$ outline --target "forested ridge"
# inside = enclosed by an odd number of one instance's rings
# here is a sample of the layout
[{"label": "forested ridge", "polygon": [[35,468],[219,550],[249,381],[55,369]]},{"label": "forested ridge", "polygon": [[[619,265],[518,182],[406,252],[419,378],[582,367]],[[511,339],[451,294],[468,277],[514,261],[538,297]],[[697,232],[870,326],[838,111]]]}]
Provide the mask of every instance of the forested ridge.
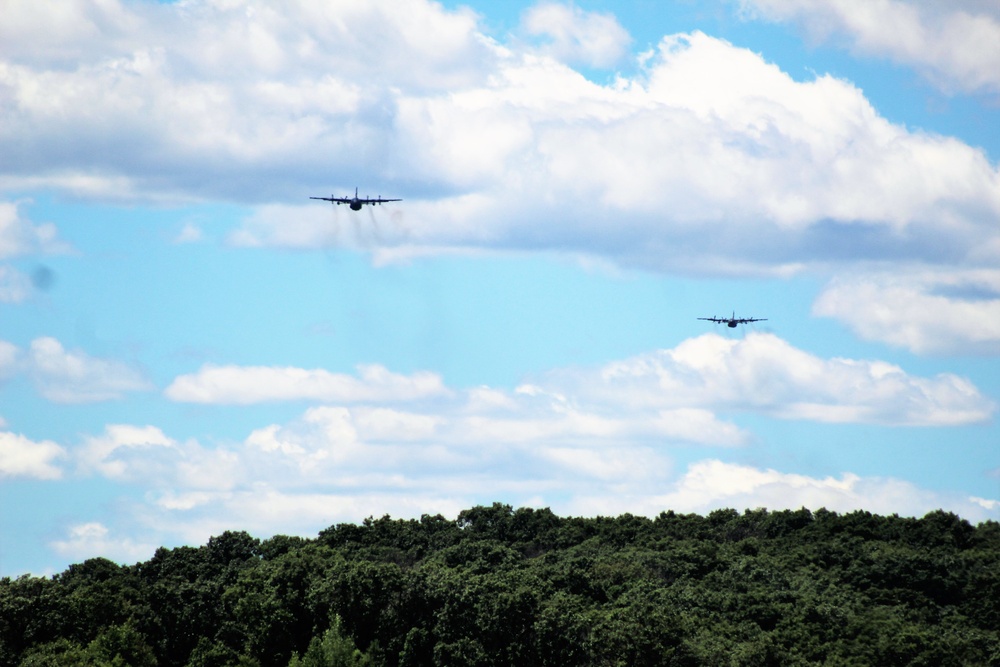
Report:
[{"label": "forested ridge", "polygon": [[857,512],[717,510],[705,516],[665,512],[653,519],[630,515],[590,518],[560,517],[551,512],[496,504],[465,509],[454,521],[438,515],[403,521],[386,517],[330,527],[313,539],[283,536],[260,540],[244,532],[226,532],[200,547],[160,548],[150,560],[126,567],[101,558],[90,559],[52,577],[26,576],[0,579],[0,666],[78,665],[312,667],[322,665],[837,665],[1000,665],[1000,524],[990,521],[975,526],[950,513],[935,511],[919,519]]}]

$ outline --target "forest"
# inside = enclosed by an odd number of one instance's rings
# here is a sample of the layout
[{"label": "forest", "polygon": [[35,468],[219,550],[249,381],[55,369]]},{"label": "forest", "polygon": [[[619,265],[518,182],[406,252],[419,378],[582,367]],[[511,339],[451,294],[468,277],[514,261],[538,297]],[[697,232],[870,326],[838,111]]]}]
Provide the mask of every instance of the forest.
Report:
[{"label": "forest", "polygon": [[427,514],[417,519],[369,518],[360,524],[335,524],[311,539],[279,535],[265,539],[231,530],[198,547],[161,548],[147,561],[124,567],[102,557],[87,560],[51,577],[0,578],[0,666],[312,667],[342,665],[613,666],[901,665],[954,666],[1000,665],[1000,523],[989,521],[975,525],[943,510],[918,518],[818,511],[716,510],[705,516],[664,512],[655,517],[561,517],[546,509],[515,508],[499,503],[464,510],[453,520]]}]

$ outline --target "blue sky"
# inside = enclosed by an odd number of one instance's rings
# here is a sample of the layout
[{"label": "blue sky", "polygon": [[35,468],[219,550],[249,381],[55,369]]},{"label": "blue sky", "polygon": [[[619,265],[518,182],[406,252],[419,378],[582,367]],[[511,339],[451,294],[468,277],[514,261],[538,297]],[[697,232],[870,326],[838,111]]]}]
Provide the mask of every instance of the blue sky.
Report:
[{"label": "blue sky", "polygon": [[[351,2],[100,2],[75,0],[12,5],[0,27],[0,573],[53,573],[93,555],[128,563],[149,558],[158,545],[200,544],[224,530],[311,535],[334,523],[376,516],[414,517],[498,501],[577,515],[804,507],[920,516],[941,507],[976,522],[1000,517],[1000,45],[1000,12],[989,2],[804,3],[798,0],[444,3],[409,0]],[[358,212],[307,199],[355,189],[404,201]],[[735,330],[696,319],[734,312],[768,320]]]}]

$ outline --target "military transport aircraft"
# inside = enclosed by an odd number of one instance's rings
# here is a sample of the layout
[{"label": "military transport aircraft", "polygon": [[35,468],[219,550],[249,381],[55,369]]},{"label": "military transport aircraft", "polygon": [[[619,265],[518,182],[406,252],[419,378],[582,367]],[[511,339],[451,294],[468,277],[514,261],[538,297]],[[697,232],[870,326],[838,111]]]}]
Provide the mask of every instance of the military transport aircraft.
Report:
[{"label": "military transport aircraft", "polygon": [[715,323],[724,323],[731,328],[735,328],[740,324],[744,324],[762,321],[766,321],[766,318],[735,318],[735,311],[731,318],[718,318],[714,317],[704,318],[698,318],[696,319],[711,321]]},{"label": "military transport aircraft", "polygon": [[367,204],[372,205],[376,205],[388,202],[403,201],[400,199],[384,199],[380,197],[374,198],[359,198],[357,187],[353,197],[310,197],[310,199],[329,201],[338,204],[348,204],[351,209],[357,211],[361,209],[363,205]]}]

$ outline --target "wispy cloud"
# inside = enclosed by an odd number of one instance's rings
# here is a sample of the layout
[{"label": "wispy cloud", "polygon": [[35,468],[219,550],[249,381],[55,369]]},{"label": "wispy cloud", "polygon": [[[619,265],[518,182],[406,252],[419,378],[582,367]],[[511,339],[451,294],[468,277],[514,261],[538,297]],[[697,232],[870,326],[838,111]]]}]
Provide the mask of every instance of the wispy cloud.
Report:
[{"label": "wispy cloud", "polygon": [[5,380],[13,376],[20,368],[21,351],[17,346],[6,341],[0,340],[0,381]]},{"label": "wispy cloud", "polygon": [[56,403],[87,403],[118,399],[131,392],[151,390],[152,385],[141,372],[121,361],[94,357],[82,351],[67,351],[56,338],[42,337],[33,340],[28,350],[19,354],[21,360],[16,370],[22,371],[32,379],[42,396]]},{"label": "wispy cloud", "polygon": [[69,251],[70,246],[60,239],[55,225],[51,223],[36,224],[26,219],[20,214],[18,202],[0,201],[0,260],[23,255],[60,253]]},{"label": "wispy cloud", "polygon": [[379,365],[364,365],[358,367],[358,377],[334,373],[321,369],[310,370],[291,367],[252,367],[207,365],[196,373],[178,377],[166,388],[165,395],[172,400],[182,402],[246,404],[286,400],[306,400],[332,402],[399,401],[437,396],[448,393],[437,374],[426,372],[405,376],[394,373]]},{"label": "wispy cloud", "polygon": [[34,292],[31,278],[20,271],[10,266],[0,265],[0,303],[8,303],[15,304],[25,301]]},{"label": "wispy cloud", "polygon": [[104,557],[127,563],[132,563],[151,558],[160,544],[140,542],[131,537],[120,537],[114,534],[111,529],[99,522],[88,522],[70,526],[64,539],[51,541],[50,545],[56,552],[68,559],[79,562],[92,557]]}]

